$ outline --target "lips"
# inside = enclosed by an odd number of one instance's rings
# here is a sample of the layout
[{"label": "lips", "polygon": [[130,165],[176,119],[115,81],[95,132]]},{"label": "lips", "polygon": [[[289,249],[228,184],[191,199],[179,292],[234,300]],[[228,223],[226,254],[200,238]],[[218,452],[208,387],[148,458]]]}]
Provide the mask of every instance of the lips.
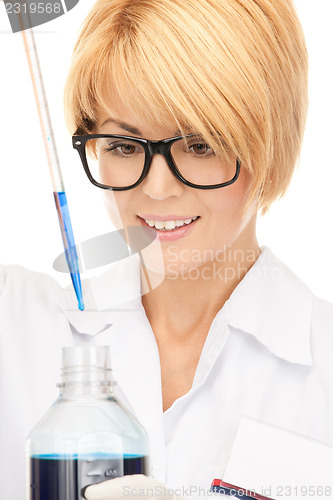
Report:
[{"label": "lips", "polygon": [[188,225],[199,217],[195,216],[195,217],[183,219],[158,220],[154,219],[145,219],[146,224],[159,230],[164,231],[171,231],[176,229],[176,228]]},{"label": "lips", "polygon": [[138,216],[141,223],[143,225],[150,228],[151,230],[156,231],[158,237],[160,241],[173,241],[183,237],[189,233],[200,218],[199,216],[179,216],[169,215],[164,217],[153,215],[142,215]]}]

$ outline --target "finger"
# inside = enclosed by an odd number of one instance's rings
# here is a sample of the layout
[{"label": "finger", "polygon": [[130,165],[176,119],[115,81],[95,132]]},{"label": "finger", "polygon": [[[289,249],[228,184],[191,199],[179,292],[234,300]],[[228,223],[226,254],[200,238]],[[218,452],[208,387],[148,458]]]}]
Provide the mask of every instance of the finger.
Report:
[{"label": "finger", "polygon": [[95,485],[87,486],[81,493],[86,500],[111,500],[122,499],[129,496],[132,489],[146,489],[152,480],[146,476],[137,473],[136,475],[124,476],[101,482]]}]

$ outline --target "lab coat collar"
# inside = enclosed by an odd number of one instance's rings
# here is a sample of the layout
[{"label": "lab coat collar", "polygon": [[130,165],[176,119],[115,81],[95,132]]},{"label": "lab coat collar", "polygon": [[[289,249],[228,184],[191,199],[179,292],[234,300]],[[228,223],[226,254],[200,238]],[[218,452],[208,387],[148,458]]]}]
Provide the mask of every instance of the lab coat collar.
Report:
[{"label": "lab coat collar", "polygon": [[304,365],[313,365],[310,340],[311,322],[313,299],[313,295],[311,291],[294,273],[273,254],[269,248],[263,246],[259,257],[233,292],[225,305],[227,321],[230,327],[241,330],[253,335],[275,355],[287,361]]},{"label": "lab coat collar", "polygon": [[[140,287],[140,264],[137,253],[123,260],[111,265],[107,270],[99,275],[86,280],[82,282],[83,298],[85,307],[84,311],[78,310],[77,301],[72,285],[70,285],[65,289],[58,287],[52,291],[57,301],[59,306],[67,317],[69,322],[74,330],[79,333],[94,336],[104,331],[113,325],[123,320],[124,316],[134,311],[142,311]],[[112,307],[107,306],[112,303]]]},{"label": "lab coat collar", "polygon": [[[307,365],[313,365],[310,342],[310,335],[313,295],[310,289],[264,245],[257,260],[233,292],[214,320],[214,324],[223,323],[252,335],[275,355],[287,361]],[[92,287],[84,286],[85,293],[84,300],[86,308],[83,312],[78,310],[76,298],[71,286],[64,290],[60,288],[54,291],[57,300],[72,326],[77,332],[93,336],[104,331],[121,320],[133,311],[143,311],[140,293],[140,282],[139,263],[134,255],[120,263],[116,263],[104,274],[95,278]],[[102,291],[108,288],[115,305],[114,309],[96,310],[96,295],[92,289]],[[225,336],[221,342],[221,350],[226,340]],[[216,343],[214,350],[216,356]],[[117,279],[121,275],[123,279]],[[102,299],[102,294],[98,294]]]}]

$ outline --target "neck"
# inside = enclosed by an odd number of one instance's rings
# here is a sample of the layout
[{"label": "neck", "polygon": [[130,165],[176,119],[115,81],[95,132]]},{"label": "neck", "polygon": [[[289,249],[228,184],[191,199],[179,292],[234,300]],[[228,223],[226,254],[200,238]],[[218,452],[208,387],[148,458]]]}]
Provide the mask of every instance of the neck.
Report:
[{"label": "neck", "polygon": [[255,236],[252,242],[244,247],[237,245],[237,242],[223,253],[218,260],[207,262],[195,268],[188,274],[182,272],[176,278],[166,276],[162,284],[149,293],[142,297],[142,302],[156,337],[160,331],[169,332],[173,337],[184,338],[192,335],[194,330],[206,332],[215,316],[254,263],[260,254],[260,249]]}]

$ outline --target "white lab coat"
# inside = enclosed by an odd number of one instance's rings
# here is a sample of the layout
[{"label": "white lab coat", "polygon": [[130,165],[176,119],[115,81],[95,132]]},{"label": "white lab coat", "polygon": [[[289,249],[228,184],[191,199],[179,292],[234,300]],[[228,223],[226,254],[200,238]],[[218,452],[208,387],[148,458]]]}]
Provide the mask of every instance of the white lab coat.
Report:
[{"label": "white lab coat", "polygon": [[172,488],[202,487],[207,491],[226,462],[240,418],[245,415],[333,445],[333,305],[318,298],[266,247],[262,247],[262,253],[216,316],[210,328],[196,371],[191,391],[175,401],[166,412],[162,411],[160,364],[157,345],[140,300],[136,299],[116,311],[77,312],[73,292],[63,290],[49,277],[15,266],[2,267],[0,275],[0,449],[1,499],[22,500],[25,494],[25,465],[24,444],[26,435],[57,397],[58,392],[55,386],[59,379],[61,346],[79,343],[92,343],[111,346],[113,374],[118,383],[117,392],[130,407],[149,434],[151,453],[151,471],[156,478]]}]

